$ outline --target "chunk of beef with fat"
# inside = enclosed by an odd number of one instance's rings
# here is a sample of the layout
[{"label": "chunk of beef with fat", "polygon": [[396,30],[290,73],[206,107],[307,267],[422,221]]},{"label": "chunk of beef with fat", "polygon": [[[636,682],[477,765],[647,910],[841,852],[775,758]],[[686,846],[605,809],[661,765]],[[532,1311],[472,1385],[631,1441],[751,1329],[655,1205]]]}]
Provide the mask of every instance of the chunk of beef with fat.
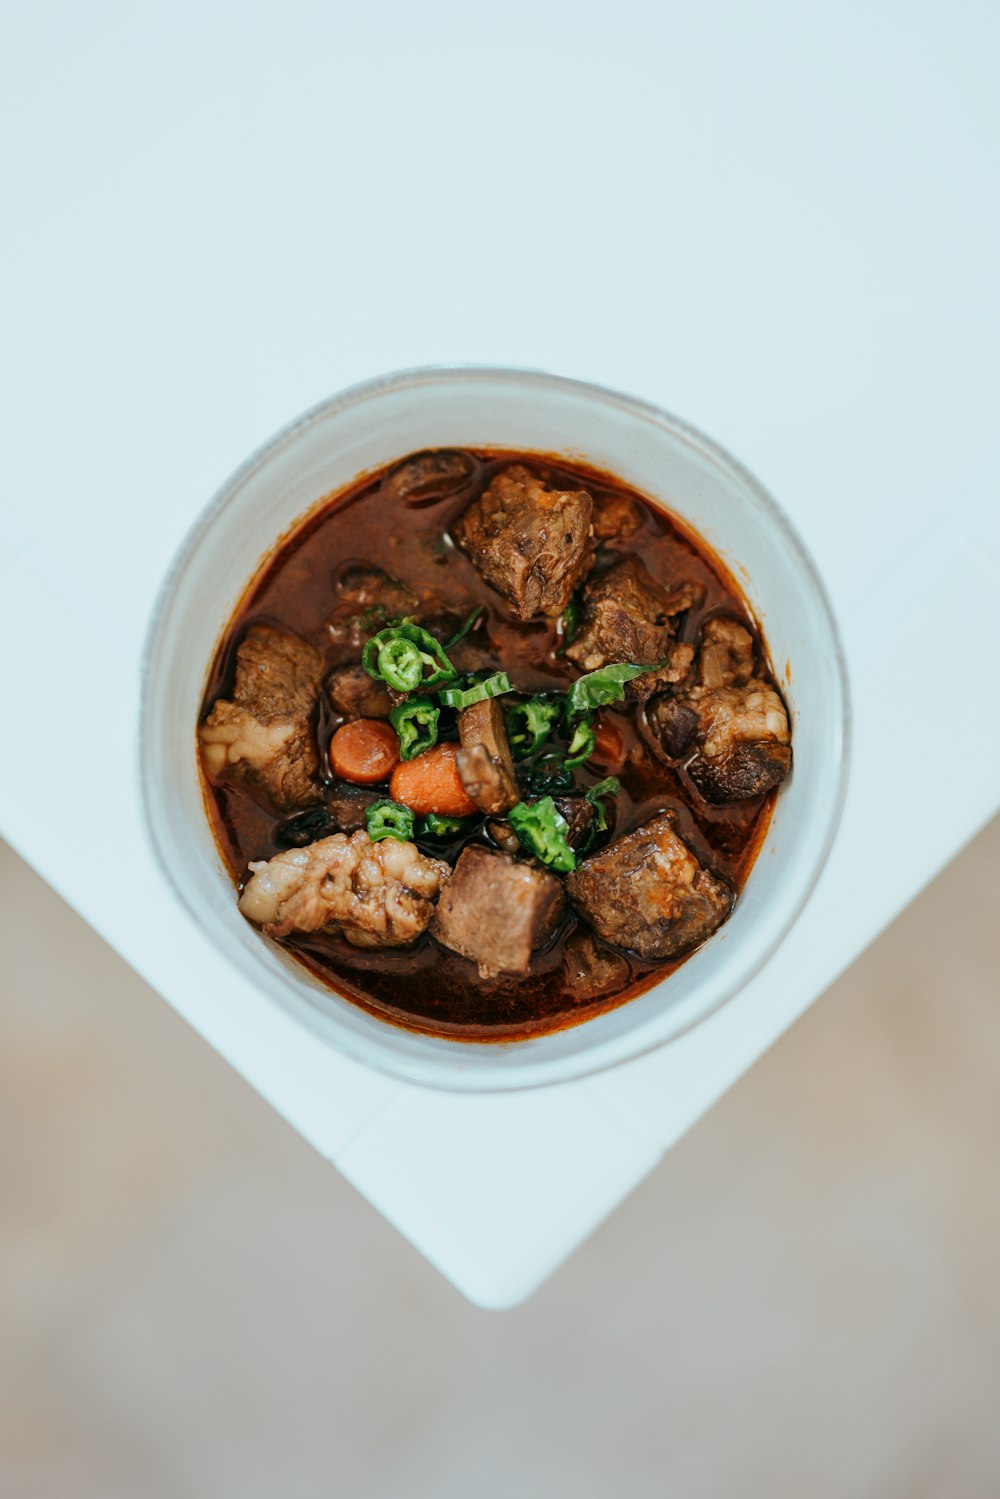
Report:
[{"label": "chunk of beef with fat", "polygon": [[477,845],[465,847],[443,891],[431,927],[432,934],[444,946],[475,962],[482,977],[495,977],[501,974],[522,975],[528,972],[533,952],[550,939],[564,911],[564,896],[560,881],[547,871]]},{"label": "chunk of beef with fat", "polygon": [[671,696],[656,697],[649,705],[646,719],[667,758],[685,759],[685,767],[698,791],[709,801],[717,804],[762,795],[781,783],[791,768],[790,728],[786,708],[774,685],[755,673],[754,643],[749,631],[735,620],[719,618],[707,622],[698,653],[698,684]]},{"label": "chunk of beef with fat", "polygon": [[[583,623],[576,637],[566,650],[566,656],[587,673],[609,664],[625,662],[656,667],[670,659],[679,615],[700,603],[705,593],[700,584],[685,581],[669,589],[656,580],[637,556],[630,555],[588,579],[583,595]],[[678,669],[683,676],[691,657]]]},{"label": "chunk of beef with fat", "polygon": [[365,832],[358,831],[349,836],[339,833],[302,848],[293,848],[267,861],[251,863],[252,876],[240,897],[239,907],[244,916],[272,936],[337,928],[349,942],[360,947],[408,946],[426,930],[434,911],[433,902],[451,871],[447,863],[424,856],[414,844],[389,838],[373,843]]},{"label": "chunk of beef with fat", "polygon": [[521,799],[508,740],[503,709],[498,699],[490,698],[473,705],[459,713],[458,725],[461,744],[456,756],[456,768],[465,791],[478,809],[488,814],[498,815],[508,811]]},{"label": "chunk of beef with fat", "polygon": [[624,495],[613,495],[602,498],[595,497],[593,521],[594,536],[599,542],[618,544],[631,538],[643,525],[643,512],[638,502]]},{"label": "chunk of beef with fat", "polygon": [[604,941],[634,951],[644,958],[660,960],[675,957],[693,948],[714,932],[730,913],[735,894],[728,884],[704,868],[676,831],[676,813],[667,811],[588,858],[566,880],[570,901]]},{"label": "chunk of beef with fat", "polygon": [[387,719],[394,703],[389,691],[382,683],[374,681],[360,664],[340,666],[328,678],[326,686],[328,697],[335,712],[348,719],[360,718]]},{"label": "chunk of beef with fat", "polygon": [[453,539],[465,551],[486,581],[509,601],[516,616],[523,621],[538,615],[557,617],[567,606],[574,590],[591,565],[593,554],[591,527],[593,502],[589,492],[550,490],[540,478],[522,465],[513,465],[496,475],[484,493],[462,514],[452,528]]},{"label": "chunk of beef with fat", "polygon": [[203,763],[210,780],[217,781],[227,769],[269,800],[278,810],[289,811],[317,800],[318,757],[309,719],[318,693],[322,668],[321,653],[297,635],[270,626],[251,626],[237,651],[235,684],[231,700],[217,701],[199,731]]},{"label": "chunk of beef with fat", "polygon": [[570,935],[564,946],[563,968],[568,996],[576,1002],[581,1003],[621,990],[629,978],[629,964],[623,954],[608,947],[596,940],[592,933],[579,929]]}]

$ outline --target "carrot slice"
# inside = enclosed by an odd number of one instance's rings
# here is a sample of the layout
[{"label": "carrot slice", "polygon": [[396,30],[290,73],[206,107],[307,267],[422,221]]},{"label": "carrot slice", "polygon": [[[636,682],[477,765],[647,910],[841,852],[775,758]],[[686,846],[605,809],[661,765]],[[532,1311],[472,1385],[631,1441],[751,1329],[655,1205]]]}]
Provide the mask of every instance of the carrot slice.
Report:
[{"label": "carrot slice", "polygon": [[385,721],[370,719],[356,719],[339,727],[331,739],[329,750],[330,768],[337,777],[361,785],[372,785],[388,779],[399,762],[399,741],[395,730]]},{"label": "carrot slice", "polygon": [[393,773],[389,790],[392,799],[406,806],[419,815],[431,813],[461,817],[472,813],[477,809],[463,787],[456,765],[457,745],[450,743],[438,744],[409,761],[400,762]]}]

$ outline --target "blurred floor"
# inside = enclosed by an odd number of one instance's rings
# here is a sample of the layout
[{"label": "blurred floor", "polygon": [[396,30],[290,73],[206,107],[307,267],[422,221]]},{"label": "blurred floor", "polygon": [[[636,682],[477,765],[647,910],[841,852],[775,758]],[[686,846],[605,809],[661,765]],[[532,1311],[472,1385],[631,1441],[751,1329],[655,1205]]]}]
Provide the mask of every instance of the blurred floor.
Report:
[{"label": "blurred floor", "polygon": [[1000,1492],[1000,1175],[1000,1006],[998,1002],[1000,825],[997,821],[668,1158],[641,1189],[531,1302],[507,1314],[472,1309],[2,845],[0,849],[0,1494],[16,1499],[327,1499],[497,1499],[509,1497],[740,1499],[994,1499]]}]

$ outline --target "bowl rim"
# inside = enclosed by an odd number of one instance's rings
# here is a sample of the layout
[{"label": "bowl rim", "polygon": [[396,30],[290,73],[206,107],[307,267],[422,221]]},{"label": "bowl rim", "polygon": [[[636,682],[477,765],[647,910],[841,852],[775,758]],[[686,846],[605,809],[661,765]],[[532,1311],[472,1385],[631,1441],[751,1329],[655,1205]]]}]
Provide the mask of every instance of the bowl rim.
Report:
[{"label": "bowl rim", "polygon": [[[255,987],[342,1056],[398,1080],[449,1093],[495,1094],[555,1086],[603,1073],[653,1052],[697,1028],[726,1005],[763,970],[799,919],[822,875],[841,824],[850,775],[853,721],[849,675],[842,637],[826,584],[809,548],[781,506],[755,476],[722,445],[691,424],[643,398],[598,383],[527,366],[455,362],[406,367],[357,382],[314,404],[257,447],[224,481],[196,515],[177,546],[161,582],[149,618],[141,655],[136,765],[142,821],[159,870],[178,901],[213,947]],[[830,760],[837,780],[826,827],[807,878],[773,937],[737,979],[725,984],[712,1003],[649,1036],[646,1029],[600,1042],[603,1054],[595,1056],[584,1046],[575,1054],[517,1064],[509,1059],[531,1040],[481,1044],[455,1041],[455,1061],[471,1051],[496,1054],[497,1063],[452,1070],[442,1056],[371,1055],[366,1040],[329,1024],[330,1017],[287,984],[270,984],[270,976],[254,958],[223,946],[213,926],[176,874],[159,837],[148,768],[155,669],[178,583],[205,536],[225,514],[249,478],[322,420],[395,390],[450,383],[456,379],[517,385],[527,380],[556,391],[573,392],[640,417],[693,447],[703,458],[726,469],[751,492],[785,540],[807,578],[832,645],[840,702]],[[585,1033],[587,1021],[572,1029]],[[401,1029],[385,1020],[388,1031]]]}]

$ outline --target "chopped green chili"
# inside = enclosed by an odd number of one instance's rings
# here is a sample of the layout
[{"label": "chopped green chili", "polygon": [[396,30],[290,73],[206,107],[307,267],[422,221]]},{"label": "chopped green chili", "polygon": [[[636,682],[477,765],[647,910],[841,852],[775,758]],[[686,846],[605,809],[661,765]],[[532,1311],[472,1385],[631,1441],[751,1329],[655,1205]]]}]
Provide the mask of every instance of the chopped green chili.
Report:
[{"label": "chopped green chili", "polygon": [[568,720],[573,720],[593,711],[602,706],[622,700],[624,696],[624,683],[652,669],[645,665],[620,663],[607,666],[582,676],[574,681],[567,694],[566,712]]},{"label": "chopped green chili", "polygon": [[576,868],[576,856],[567,839],[568,825],[549,795],[531,803],[518,802],[508,813],[508,819],[522,845],[549,867],[558,872],[567,873]]},{"label": "chopped green chili", "polygon": [[366,643],[362,656],[362,665],[369,676],[386,684],[398,691],[407,692],[453,679],[458,675],[439,642],[425,630],[408,619],[380,631]]},{"label": "chopped green chili", "polygon": [[387,838],[392,838],[401,841],[409,841],[414,835],[414,814],[410,809],[387,798],[380,798],[370,804],[365,813],[368,836],[374,842]]},{"label": "chopped green chili", "polygon": [[419,819],[416,825],[416,831],[419,836],[441,837],[452,837],[464,832],[471,824],[474,819],[450,816],[434,813],[428,813]]},{"label": "chopped green chili", "polygon": [[462,710],[486,699],[497,697],[512,690],[510,679],[506,672],[499,672],[490,675],[483,680],[475,682],[466,689],[454,686],[443,689],[437,694],[442,705]]},{"label": "chopped green chili", "polygon": [[592,719],[588,718],[579,720],[575,727],[567,749],[567,755],[564,763],[568,768],[581,764],[591,756],[596,746],[596,734]]},{"label": "chopped green chili", "polygon": [[536,696],[524,703],[516,704],[507,710],[506,719],[509,743],[514,758],[518,760],[526,758],[539,750],[547,738],[562,712],[563,704],[561,697],[551,698]]},{"label": "chopped green chili", "polygon": [[445,651],[449,651],[468,635],[470,631],[484,612],[484,606],[480,606],[473,610],[459,630],[446,642],[444,647]]},{"label": "chopped green chili", "polygon": [[437,742],[440,709],[426,698],[415,698],[398,705],[390,711],[389,719],[399,738],[400,759],[411,760]]}]

